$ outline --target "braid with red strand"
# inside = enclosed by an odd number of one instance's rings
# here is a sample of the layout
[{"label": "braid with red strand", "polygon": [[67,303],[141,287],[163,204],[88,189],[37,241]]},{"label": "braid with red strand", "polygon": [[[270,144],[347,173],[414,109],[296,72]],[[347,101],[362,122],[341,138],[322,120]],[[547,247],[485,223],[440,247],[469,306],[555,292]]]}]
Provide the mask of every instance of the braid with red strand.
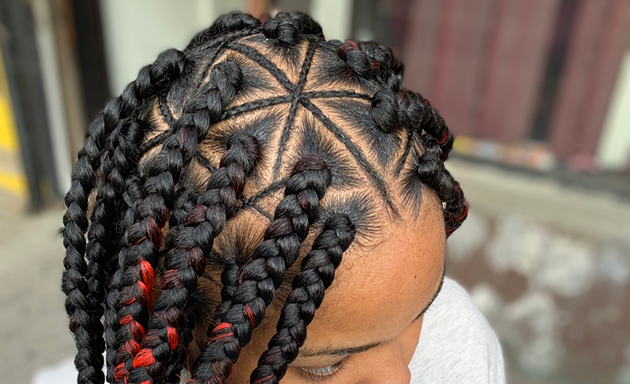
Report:
[{"label": "braid with red strand", "polygon": [[325,291],[333,281],[336,269],[341,262],[342,256],[354,239],[356,230],[349,217],[343,213],[333,215],[326,221],[322,233],[317,237],[309,254],[303,259],[300,272],[293,280],[292,289],[282,309],[280,318],[277,324],[277,331],[268,344],[268,348],[259,359],[258,366],[251,375],[249,383],[264,384],[277,384],[285,375],[288,365],[297,357],[299,348],[303,346],[307,336],[306,329],[313,319],[316,311],[321,305]]},{"label": "braid with red strand", "polygon": [[460,186],[446,169],[444,163],[453,145],[454,138],[441,116],[431,107],[429,102],[419,94],[406,90],[400,90],[400,110],[399,115],[404,126],[419,136],[423,144],[423,152],[418,159],[414,160],[418,176],[421,182],[435,191],[442,202],[445,222],[446,235],[450,236],[463,222],[466,218],[468,213],[468,205]]},{"label": "braid with red strand", "polygon": [[204,139],[210,126],[219,121],[223,107],[228,105],[232,101],[242,82],[242,73],[239,66],[233,62],[225,61],[213,67],[210,79],[194,97],[187,102],[182,115],[175,123],[175,132],[163,142],[161,153],[147,159],[140,169],[140,175],[143,181],[142,200],[137,206],[134,216],[135,220],[127,232],[127,248],[122,250],[119,256],[119,271],[121,276],[120,299],[118,340],[120,344],[114,378],[117,381],[143,382],[147,380],[136,381],[136,377],[129,374],[136,368],[152,365],[155,359],[146,349],[140,355],[141,343],[146,333],[148,316],[159,253],[163,243],[162,230],[167,221],[169,210],[173,209],[175,190],[184,170],[198,152],[198,143]]},{"label": "braid with red strand", "polygon": [[391,48],[379,45],[373,42],[364,42],[358,43],[349,40],[343,43],[336,41],[338,48],[337,54],[348,66],[353,73],[363,78],[376,80],[394,92],[398,92],[401,86],[404,67],[402,63],[396,57]]},{"label": "braid with red strand", "polygon": [[[293,292],[287,297],[275,335],[250,379],[255,384],[279,382],[305,340],[306,332],[348,246],[363,234],[354,226],[376,221],[362,210],[381,210],[374,201],[379,195],[393,213],[398,213],[390,194],[401,193],[404,201],[419,210],[424,190],[433,189],[442,202],[447,236],[466,218],[467,205],[460,188],[443,166],[454,140],[442,118],[423,97],[401,87],[403,67],[390,49],[373,43],[324,41],[321,27],[304,13],[280,13],[264,24],[249,15],[234,13],[220,17],[212,26],[196,35],[183,53],[169,50],[139,75],[90,127],[90,136],[79,155],[71,190],[66,197],[63,236],[66,254],[63,284],[71,328],[75,334],[79,383],[102,383],[102,307],[105,300],[105,336],[109,383],[179,383],[198,318],[212,319],[205,345],[191,372],[194,383],[224,383],[230,376],[242,348],[247,345],[286,276],[286,272],[299,256],[302,244],[312,227],[315,241],[293,283]],[[249,260],[254,233],[231,239],[222,231],[229,219],[238,221],[233,228],[240,228],[239,210],[254,209],[272,222]],[[212,313],[214,292],[209,295],[198,279],[207,277],[205,267],[221,268],[221,302]],[[272,216],[257,204],[272,198],[284,187],[284,196]],[[96,199],[88,222],[88,196],[96,188]],[[153,304],[151,295],[157,280],[162,291]],[[370,191],[363,196],[364,179]],[[319,209],[325,193],[329,196]],[[270,185],[257,185],[267,179]]]},{"label": "braid with red strand", "polygon": [[[420,94],[407,90],[403,89],[399,92],[401,125],[416,132],[423,140],[428,139],[432,140],[438,145],[440,152],[438,156],[443,163],[446,160],[454,142],[454,137],[448,128],[443,119],[431,106],[428,100],[424,99]],[[426,134],[422,136],[422,131]]]},{"label": "braid with red strand", "polygon": [[[78,351],[76,361],[79,372],[78,382],[95,383],[103,383],[104,379],[101,369],[103,362],[102,353],[104,346],[101,318],[103,311],[102,302],[105,294],[106,266],[117,252],[119,245],[116,224],[120,218],[118,214],[126,179],[135,167],[131,148],[141,140],[143,135],[134,119],[134,113],[149,98],[161,89],[170,85],[171,81],[183,71],[182,55],[174,49],[161,54],[153,65],[145,67],[134,82],[130,83],[119,97],[108,104],[103,113],[90,127],[91,134],[86,143],[85,154],[80,153],[80,158],[75,169],[75,178],[79,183],[74,183],[67,200],[68,212],[64,218],[64,239],[66,232],[73,233],[76,228],[76,223],[81,222],[81,231],[85,233],[85,223],[76,210],[76,202],[82,200],[76,192],[90,192],[94,187],[94,169],[100,163],[96,200],[92,212],[88,235],[89,241],[84,250],[87,263],[83,279],[86,283],[89,299],[85,301],[91,308],[84,307],[79,310],[86,310],[89,316],[79,316],[85,320],[83,324],[91,329],[89,339],[76,333],[82,333],[71,320],[71,330],[75,332]],[[74,244],[64,241],[67,246],[70,259],[77,263],[76,242],[86,242],[77,237]],[[71,276],[64,273],[62,287],[71,302],[77,295],[75,290],[67,284],[66,276]],[[75,301],[68,308],[68,314],[74,319],[78,305]],[[100,152],[96,157],[98,147],[102,148],[105,143],[109,148],[103,157]],[[81,287],[83,283],[77,284],[74,278],[73,285]],[[89,167],[84,160],[86,154],[89,161]]]},{"label": "braid with red strand", "polygon": [[285,190],[285,196],[276,208],[273,221],[266,230],[263,243],[255,249],[253,259],[239,270],[240,283],[228,306],[219,311],[222,315],[217,326],[208,330],[208,341],[197,361],[193,370],[192,381],[198,383],[224,383],[231,375],[234,365],[238,359],[241,349],[249,343],[253,329],[261,323],[265,315],[266,307],[272,302],[275,292],[282,284],[285,272],[298,258],[301,244],[307,236],[310,225],[317,219],[319,204],[331,182],[331,173],[321,156],[313,154],[307,154],[295,164]]},{"label": "braid with red strand", "polygon": [[[118,240],[116,245],[110,248],[108,257],[90,264],[101,269],[108,269],[107,275],[112,276],[111,268],[116,265],[115,256],[119,253],[120,241],[120,232],[116,226],[122,215],[115,212],[121,212],[127,188],[127,181],[131,175],[135,174],[140,154],[137,149],[144,137],[144,129],[135,115],[122,123],[121,128],[114,131],[111,142],[112,148],[103,160],[102,169],[108,183],[100,190],[95,203],[92,218],[92,226],[102,223],[105,217],[109,227],[105,234]],[[129,109],[133,106],[136,111],[148,108],[146,100],[160,93],[165,92],[178,77],[184,72],[185,60],[183,53],[176,50],[170,49],[160,54],[154,64],[147,66],[140,70],[137,80],[125,88],[120,98],[127,104]],[[108,361],[109,382],[113,380],[113,362]],[[106,336],[109,351],[111,355],[114,341]],[[99,300],[103,300],[105,292],[102,288],[98,294]],[[99,204],[99,195],[104,195],[103,204]],[[99,220],[96,215],[100,213],[104,217]],[[115,202],[108,202],[107,197],[111,200],[113,195]],[[103,240],[95,238],[95,242]],[[106,319],[112,314],[106,314]]]},{"label": "braid with red strand", "polygon": [[[260,156],[260,149],[257,140],[252,136],[235,135],[228,144],[228,149],[221,158],[219,167],[211,176],[208,182],[207,190],[198,200],[196,207],[192,209],[181,226],[170,229],[175,235],[173,246],[166,255],[164,262],[165,271],[162,277],[162,292],[154,307],[154,314],[149,323],[149,329],[142,343],[142,348],[134,360],[134,371],[130,372],[130,382],[158,382],[161,376],[168,377],[179,374],[184,358],[183,352],[190,340],[194,322],[187,323],[185,313],[192,311],[190,300],[192,294],[197,288],[197,279],[205,272],[206,260],[212,249],[215,238],[221,233],[227,221],[237,210],[247,176],[253,171]],[[173,359],[180,363],[174,363],[166,373],[166,368]],[[166,382],[174,382],[171,378]]]},{"label": "braid with red strand", "polygon": [[416,162],[418,176],[423,184],[434,190],[443,203],[443,210],[445,223],[446,235],[449,236],[461,225],[468,215],[468,205],[460,186],[445,167],[443,162],[440,159],[441,150],[438,143],[430,139],[426,139],[424,152]]}]

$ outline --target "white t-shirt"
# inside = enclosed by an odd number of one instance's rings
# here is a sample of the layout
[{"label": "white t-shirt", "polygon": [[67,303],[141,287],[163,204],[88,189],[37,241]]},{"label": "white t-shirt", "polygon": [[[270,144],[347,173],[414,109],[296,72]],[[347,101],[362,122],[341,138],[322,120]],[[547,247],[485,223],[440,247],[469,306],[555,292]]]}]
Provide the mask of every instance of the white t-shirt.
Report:
[{"label": "white t-shirt", "polygon": [[[420,340],[409,366],[412,378],[410,384],[505,384],[505,377],[501,348],[496,336],[483,316],[473,303],[464,289],[451,279],[446,277],[441,291],[425,315]],[[33,377],[32,384],[75,384],[77,375],[71,357],[57,365],[40,370]]]},{"label": "white t-shirt", "polygon": [[502,351],[496,335],[463,288],[451,279],[445,278],[444,285],[434,302],[424,316],[423,325],[419,342],[409,366],[411,373],[411,384],[439,383],[444,384],[505,384],[505,375]]}]

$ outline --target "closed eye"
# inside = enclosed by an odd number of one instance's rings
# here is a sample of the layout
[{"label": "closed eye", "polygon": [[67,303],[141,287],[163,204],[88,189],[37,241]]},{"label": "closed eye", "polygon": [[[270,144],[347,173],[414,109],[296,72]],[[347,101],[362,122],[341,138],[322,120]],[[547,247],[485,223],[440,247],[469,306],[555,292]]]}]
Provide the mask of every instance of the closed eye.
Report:
[{"label": "closed eye", "polygon": [[308,379],[312,381],[323,381],[329,379],[341,370],[343,363],[345,359],[327,367],[319,368],[300,368],[300,373]]}]

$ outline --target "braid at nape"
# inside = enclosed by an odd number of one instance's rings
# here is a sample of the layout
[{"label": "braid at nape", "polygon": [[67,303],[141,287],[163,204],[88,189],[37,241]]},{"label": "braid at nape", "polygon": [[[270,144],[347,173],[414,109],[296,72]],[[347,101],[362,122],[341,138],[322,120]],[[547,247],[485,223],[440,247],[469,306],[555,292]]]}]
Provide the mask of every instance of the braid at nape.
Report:
[{"label": "braid at nape", "polygon": [[331,182],[332,175],[322,157],[315,154],[308,154],[300,159],[294,166],[285,190],[285,196],[275,209],[274,219],[265,232],[263,243],[256,248],[252,260],[242,267],[239,273],[240,285],[234,293],[227,308],[225,308],[217,326],[208,330],[208,341],[195,364],[192,375],[193,382],[218,384],[223,383],[231,376],[234,364],[238,359],[242,347],[246,346],[251,339],[253,329],[260,324],[265,315],[266,308],[272,301],[276,291],[283,282],[285,271],[298,259],[301,244],[308,235],[309,227],[317,219],[319,204]]},{"label": "braid at nape", "polygon": [[160,249],[163,243],[162,230],[174,205],[175,187],[179,182],[182,173],[198,152],[198,143],[204,139],[211,125],[218,122],[222,111],[233,99],[242,82],[242,73],[239,66],[233,62],[226,61],[218,64],[213,68],[210,79],[207,83],[185,106],[181,117],[176,121],[174,133],[165,140],[159,153],[148,158],[141,167],[140,174],[142,181],[142,198],[133,213],[134,220],[126,234],[127,247],[122,250],[119,256],[119,270],[121,287],[116,287],[120,294],[119,329],[116,335],[119,346],[114,378],[117,382],[135,378],[129,375],[135,368],[153,365],[152,357],[146,353],[139,354],[147,325],[148,312]]},{"label": "braid at nape", "polygon": [[[67,296],[66,307],[70,320],[70,329],[74,333],[78,351],[75,364],[79,372],[78,382],[103,383],[102,365],[103,329],[100,320],[103,313],[101,302],[104,296],[105,268],[111,254],[115,254],[117,248],[116,237],[116,226],[121,198],[119,192],[124,186],[127,169],[117,145],[122,134],[123,141],[128,137],[134,139],[141,135],[136,124],[122,121],[131,117],[141,102],[151,95],[152,89],[165,83],[168,79],[181,73],[181,65],[171,63],[180,58],[175,52],[167,51],[155,63],[152,71],[147,67],[145,74],[127,86],[122,95],[108,104],[102,115],[89,126],[90,134],[76,164],[72,186],[66,197],[67,212],[64,216],[63,238],[66,248],[65,271],[62,278],[62,289]],[[93,211],[88,235],[89,243],[85,245],[85,233],[87,229],[87,197],[94,188],[95,171],[98,167],[105,182],[100,182]],[[106,145],[110,148],[101,162],[103,149]],[[85,263],[84,254],[89,263]]]},{"label": "braid at nape", "polygon": [[[253,171],[260,156],[260,146],[253,136],[238,134],[232,137],[216,171],[212,173],[207,186],[207,191],[198,199],[198,203],[189,213],[183,224],[171,230],[176,234],[171,248],[165,257],[164,264],[165,271],[162,277],[162,292],[154,307],[154,314],[150,321],[148,330],[134,364],[138,368],[130,373],[130,382],[158,382],[160,378],[167,378],[166,382],[178,382],[178,375],[185,360],[184,351],[190,341],[194,322],[187,322],[185,314],[192,312],[190,299],[197,286],[198,279],[205,271],[207,257],[211,252],[215,238],[221,233],[227,221],[237,210],[247,177]],[[152,364],[144,366],[144,363],[153,360]]]},{"label": "braid at nape", "polygon": [[307,334],[306,329],[313,319],[316,311],[321,305],[325,291],[331,284],[334,278],[335,271],[341,262],[342,256],[354,239],[356,231],[354,226],[346,214],[336,214],[327,220],[321,233],[314,242],[312,249],[302,262],[301,271],[293,280],[292,291],[287,298],[282,310],[277,326],[277,333],[273,336],[268,345],[268,350],[263,353],[259,359],[258,366],[253,372],[250,378],[250,383],[261,384],[277,384],[284,376],[288,366],[297,356],[306,339]]}]

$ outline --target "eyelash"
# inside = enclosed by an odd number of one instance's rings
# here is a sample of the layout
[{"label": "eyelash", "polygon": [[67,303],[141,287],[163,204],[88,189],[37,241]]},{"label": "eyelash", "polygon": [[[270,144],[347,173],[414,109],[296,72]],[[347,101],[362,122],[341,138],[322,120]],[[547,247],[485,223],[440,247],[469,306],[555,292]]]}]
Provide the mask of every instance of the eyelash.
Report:
[{"label": "eyelash", "polygon": [[313,369],[301,368],[301,372],[309,379],[313,381],[322,381],[330,379],[341,370],[345,359],[330,366],[322,368]]},{"label": "eyelash", "polygon": [[[300,368],[302,374],[307,378],[312,381],[322,382],[331,379],[340,371],[343,366],[343,364],[347,358],[327,367],[314,369]],[[419,321],[423,317],[419,315],[413,322]],[[426,313],[429,308],[427,309]]]}]

